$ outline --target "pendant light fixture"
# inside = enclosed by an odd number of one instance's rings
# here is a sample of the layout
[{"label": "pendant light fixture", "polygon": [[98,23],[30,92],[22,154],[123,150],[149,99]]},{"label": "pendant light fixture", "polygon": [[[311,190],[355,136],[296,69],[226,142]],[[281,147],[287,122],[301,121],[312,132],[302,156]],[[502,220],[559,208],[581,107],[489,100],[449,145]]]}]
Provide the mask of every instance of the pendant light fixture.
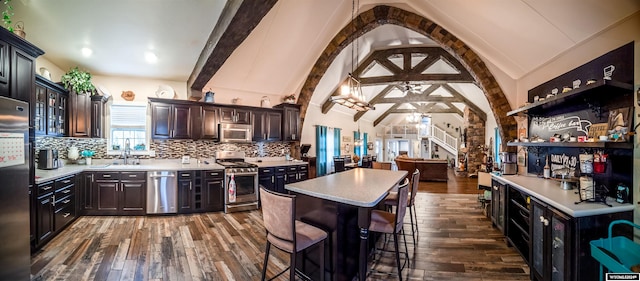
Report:
[{"label": "pendant light fixture", "polygon": [[352,34],[354,37],[351,44],[351,71],[348,75],[345,84],[341,86],[341,91],[340,95],[331,97],[331,100],[335,103],[360,111],[366,111],[374,109],[366,100],[362,91],[360,82],[353,74],[355,67],[359,61],[356,49],[357,49],[358,39],[356,35],[356,29],[355,18],[359,11],[359,0],[358,1],[356,10],[356,0],[352,0],[352,16],[351,20]]}]

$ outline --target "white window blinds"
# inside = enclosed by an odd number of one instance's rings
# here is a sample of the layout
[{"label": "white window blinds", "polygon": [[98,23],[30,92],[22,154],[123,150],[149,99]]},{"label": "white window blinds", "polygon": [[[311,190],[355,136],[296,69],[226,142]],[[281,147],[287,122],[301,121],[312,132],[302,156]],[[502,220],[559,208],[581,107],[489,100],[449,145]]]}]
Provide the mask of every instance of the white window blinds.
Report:
[{"label": "white window blinds", "polygon": [[146,122],[146,116],[147,106],[133,105],[112,105],[110,114],[111,116],[111,127],[126,128],[145,128]]}]

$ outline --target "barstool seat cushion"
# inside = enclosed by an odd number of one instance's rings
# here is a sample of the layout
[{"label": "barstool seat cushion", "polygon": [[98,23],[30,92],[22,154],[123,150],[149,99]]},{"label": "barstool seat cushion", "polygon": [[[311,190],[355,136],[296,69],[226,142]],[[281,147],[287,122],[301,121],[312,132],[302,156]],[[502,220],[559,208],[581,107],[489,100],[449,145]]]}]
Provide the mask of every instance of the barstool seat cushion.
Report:
[{"label": "barstool seat cushion", "polygon": [[369,231],[384,233],[393,233],[395,225],[395,214],[389,212],[378,210],[371,210],[371,222],[369,226]]},{"label": "barstool seat cushion", "polygon": [[[296,220],[295,222],[296,234],[296,252],[306,249],[306,248],[323,240],[327,237],[327,233],[324,231],[318,228],[300,221]],[[269,233],[266,238],[275,246],[289,253],[293,252],[293,242],[281,239]]]}]

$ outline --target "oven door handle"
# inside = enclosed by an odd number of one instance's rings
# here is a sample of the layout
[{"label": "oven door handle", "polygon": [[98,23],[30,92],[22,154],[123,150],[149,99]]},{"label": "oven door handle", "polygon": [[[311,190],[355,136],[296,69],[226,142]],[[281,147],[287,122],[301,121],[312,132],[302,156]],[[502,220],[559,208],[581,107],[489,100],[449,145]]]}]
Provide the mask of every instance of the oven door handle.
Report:
[{"label": "oven door handle", "polygon": [[240,173],[231,173],[226,176],[229,177],[230,177],[230,174],[233,174],[235,176],[248,176],[246,175],[256,176],[259,174],[255,172],[242,172]]}]

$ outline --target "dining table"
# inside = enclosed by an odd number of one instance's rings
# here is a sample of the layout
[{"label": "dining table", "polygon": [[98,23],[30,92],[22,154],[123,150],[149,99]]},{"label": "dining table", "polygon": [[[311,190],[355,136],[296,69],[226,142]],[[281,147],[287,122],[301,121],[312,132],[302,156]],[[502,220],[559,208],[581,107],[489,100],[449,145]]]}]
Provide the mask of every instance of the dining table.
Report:
[{"label": "dining table", "polygon": [[[355,258],[342,257],[339,255],[350,255],[352,251],[346,250],[348,242],[342,241],[334,241],[332,246],[337,252],[335,257],[341,261],[333,264],[347,264],[351,260],[357,259],[357,272],[359,281],[366,279],[369,246],[369,230],[371,210],[378,207],[391,190],[407,177],[408,172],[403,170],[397,171],[359,168],[349,170],[295,183],[286,184],[285,189],[296,195],[300,195],[302,204],[296,204],[296,212],[300,211],[301,215],[316,213],[321,209],[327,209],[335,211],[317,216],[316,221],[327,224],[327,220],[332,222],[328,232],[336,232],[333,237],[347,240],[354,236],[357,242],[359,238],[359,252]],[[339,277],[332,280],[350,280],[355,276],[351,276],[348,265],[343,268],[339,268],[335,276]],[[357,219],[357,226],[347,223]],[[350,219],[346,216],[355,216]],[[314,200],[305,200],[305,198]]]}]

